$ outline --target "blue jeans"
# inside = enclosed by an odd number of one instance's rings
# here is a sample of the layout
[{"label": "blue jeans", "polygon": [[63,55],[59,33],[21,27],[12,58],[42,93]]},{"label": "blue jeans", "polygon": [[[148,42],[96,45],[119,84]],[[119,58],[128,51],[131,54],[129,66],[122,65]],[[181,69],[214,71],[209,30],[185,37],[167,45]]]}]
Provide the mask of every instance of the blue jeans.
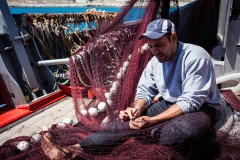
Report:
[{"label": "blue jeans", "polygon": [[[145,129],[139,130],[134,130],[129,127],[129,121],[123,122],[118,118],[110,124],[100,131],[94,133],[80,143],[83,149],[90,149],[97,148],[92,146],[107,147],[114,146],[120,144],[126,140],[132,137],[140,138],[145,136],[145,140],[151,141],[151,143],[157,143],[168,146],[184,145],[186,143],[193,143],[198,140],[209,135],[210,132],[212,132],[212,127],[216,120],[215,109],[211,107],[204,103],[200,110],[196,112],[188,113],[182,115],[176,118],[170,120],[164,123],[164,125],[157,125],[153,127]],[[168,109],[172,104],[168,103],[163,100],[160,100],[151,106],[141,114],[151,117],[155,116]]]}]

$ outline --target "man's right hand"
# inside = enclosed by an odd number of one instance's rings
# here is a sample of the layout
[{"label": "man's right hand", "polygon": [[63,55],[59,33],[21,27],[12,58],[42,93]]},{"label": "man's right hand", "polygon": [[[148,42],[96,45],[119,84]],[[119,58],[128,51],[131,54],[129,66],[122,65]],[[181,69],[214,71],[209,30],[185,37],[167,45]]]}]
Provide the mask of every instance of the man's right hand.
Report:
[{"label": "man's right hand", "polygon": [[141,113],[139,108],[132,108],[130,107],[125,110],[121,111],[120,112],[119,116],[121,120],[122,121],[133,120],[139,117],[140,117]]}]

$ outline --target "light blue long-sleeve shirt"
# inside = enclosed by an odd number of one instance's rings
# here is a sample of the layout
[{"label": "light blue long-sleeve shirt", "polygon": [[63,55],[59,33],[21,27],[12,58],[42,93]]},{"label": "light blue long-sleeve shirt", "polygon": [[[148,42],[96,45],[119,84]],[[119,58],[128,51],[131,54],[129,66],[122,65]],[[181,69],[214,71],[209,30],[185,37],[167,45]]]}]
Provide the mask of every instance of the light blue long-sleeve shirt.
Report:
[{"label": "light blue long-sleeve shirt", "polygon": [[146,100],[148,106],[150,106],[154,97],[159,93],[165,101],[178,104],[177,105],[181,108],[184,113],[188,112],[192,112],[200,109],[201,105],[206,102],[213,106],[220,106],[221,100],[221,96],[216,84],[216,80],[212,62],[210,57],[208,53],[202,48],[196,45],[179,42],[178,50],[177,53],[172,60],[162,63],[159,62],[155,56],[150,60],[142,74],[142,75],[138,84],[135,100],[141,98]]}]

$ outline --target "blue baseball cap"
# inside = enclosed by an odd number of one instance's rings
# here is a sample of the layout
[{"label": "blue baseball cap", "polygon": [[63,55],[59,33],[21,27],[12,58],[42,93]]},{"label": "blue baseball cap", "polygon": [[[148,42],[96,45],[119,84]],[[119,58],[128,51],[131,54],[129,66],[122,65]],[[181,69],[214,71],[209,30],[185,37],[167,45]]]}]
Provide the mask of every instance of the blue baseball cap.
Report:
[{"label": "blue baseball cap", "polygon": [[151,39],[158,39],[160,38],[167,33],[171,33],[175,32],[175,26],[170,20],[166,19],[159,19],[155,20],[148,24],[147,29],[146,27],[146,32],[139,37],[139,39],[141,39],[145,37],[147,37]]}]

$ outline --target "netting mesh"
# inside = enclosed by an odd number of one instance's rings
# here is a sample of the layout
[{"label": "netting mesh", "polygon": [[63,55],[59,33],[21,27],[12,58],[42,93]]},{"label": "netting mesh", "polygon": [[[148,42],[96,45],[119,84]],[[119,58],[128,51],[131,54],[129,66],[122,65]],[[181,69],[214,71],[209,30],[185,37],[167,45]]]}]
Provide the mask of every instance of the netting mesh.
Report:
[{"label": "netting mesh", "polygon": [[[124,109],[132,104],[134,97],[137,83],[142,71],[151,57],[151,54],[142,54],[143,50],[144,41],[139,41],[138,38],[146,29],[146,25],[152,21],[156,17],[159,7],[159,3],[156,1],[142,2],[128,1],[111,24],[102,31],[91,41],[87,45],[76,52],[70,59],[71,86],[73,86],[72,93],[75,105],[77,117],[80,122],[87,126],[91,126],[95,128],[101,128],[101,121],[107,116],[110,122],[118,116],[118,111]],[[82,101],[82,97],[81,86],[90,87],[97,100],[96,103],[94,103],[87,105]],[[130,25],[128,23],[134,18],[135,22]],[[84,107],[80,108],[80,107],[82,103]]]},{"label": "netting mesh", "polygon": [[[168,127],[171,122],[167,122],[140,131],[127,129],[128,122],[120,124],[115,119],[119,116],[119,111],[124,109],[133,103],[137,84],[141,74],[147,63],[152,56],[145,45],[145,40],[138,41],[138,37],[145,31],[147,25],[154,19],[158,18],[161,5],[157,0],[141,1],[131,0],[126,3],[111,24],[99,32],[85,45],[76,51],[70,58],[70,67],[71,83],[73,100],[77,118],[79,123],[73,126],[68,124],[60,125],[54,125],[47,131],[44,131],[31,137],[19,137],[5,142],[0,148],[0,159],[85,159],[175,159],[236,159],[240,156],[238,139],[229,138],[227,133],[217,133],[217,139],[215,139],[215,132],[204,132],[211,129],[210,119],[201,113],[197,114],[188,114],[185,118],[189,119],[189,124],[182,124],[180,119],[176,119],[177,125],[173,128]],[[181,130],[181,126],[200,125],[195,132],[203,135],[197,138],[193,137],[187,141],[180,136],[179,140],[180,144],[166,145],[159,144],[159,137],[161,137],[161,141],[166,141],[174,135],[173,130]],[[70,146],[80,142],[84,150],[70,148],[71,153],[62,155],[56,151],[63,151],[63,147]],[[83,93],[86,88],[92,91],[95,97],[90,103],[85,103]],[[95,135],[99,143],[89,141],[88,137]],[[201,119],[202,124],[195,124],[195,119]],[[48,132],[51,136],[47,138],[43,136]],[[72,152],[77,154],[74,158]],[[160,134],[163,129],[165,134]],[[165,144],[171,144],[171,142],[165,142]],[[88,147],[87,143],[93,144]]]}]

